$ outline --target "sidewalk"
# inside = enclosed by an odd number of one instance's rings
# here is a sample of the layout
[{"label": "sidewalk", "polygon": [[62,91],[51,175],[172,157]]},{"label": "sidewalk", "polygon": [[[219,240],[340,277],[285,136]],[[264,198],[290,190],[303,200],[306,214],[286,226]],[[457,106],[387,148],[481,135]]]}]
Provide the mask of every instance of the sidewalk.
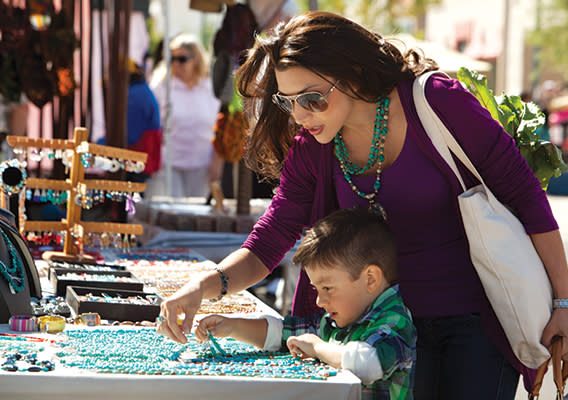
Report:
[{"label": "sidewalk", "polygon": [[[548,197],[555,217],[559,225],[564,244],[565,251],[568,255],[568,196],[549,196]],[[555,387],[552,378],[552,374],[550,370],[546,375],[540,394],[540,399],[555,399]],[[525,391],[521,379],[515,400],[527,400],[527,395]]]}]

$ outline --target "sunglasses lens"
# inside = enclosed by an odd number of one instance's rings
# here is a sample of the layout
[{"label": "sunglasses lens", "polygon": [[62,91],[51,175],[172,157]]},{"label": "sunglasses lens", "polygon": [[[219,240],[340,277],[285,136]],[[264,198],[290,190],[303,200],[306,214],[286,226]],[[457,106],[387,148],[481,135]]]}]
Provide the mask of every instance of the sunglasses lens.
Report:
[{"label": "sunglasses lens", "polygon": [[273,94],[272,99],[273,103],[277,105],[281,110],[287,113],[291,113],[292,111],[292,104],[291,100],[283,97],[277,94]]},{"label": "sunglasses lens", "polygon": [[183,64],[184,63],[190,60],[191,58],[187,56],[183,55],[181,56],[172,56],[171,58],[172,62],[178,62]]},{"label": "sunglasses lens", "polygon": [[326,110],[328,106],[328,104],[324,96],[318,93],[306,93],[306,94],[299,96],[296,101],[302,107],[310,111],[315,112],[322,112]]}]

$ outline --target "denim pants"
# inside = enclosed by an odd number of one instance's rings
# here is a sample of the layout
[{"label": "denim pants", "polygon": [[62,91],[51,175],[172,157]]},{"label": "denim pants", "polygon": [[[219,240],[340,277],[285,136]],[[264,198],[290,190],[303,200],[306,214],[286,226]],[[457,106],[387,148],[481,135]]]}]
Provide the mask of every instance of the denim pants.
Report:
[{"label": "denim pants", "polygon": [[479,314],[469,314],[464,316],[435,318],[414,318],[418,334],[414,400],[514,400],[519,379],[519,374],[488,339],[482,329]]}]

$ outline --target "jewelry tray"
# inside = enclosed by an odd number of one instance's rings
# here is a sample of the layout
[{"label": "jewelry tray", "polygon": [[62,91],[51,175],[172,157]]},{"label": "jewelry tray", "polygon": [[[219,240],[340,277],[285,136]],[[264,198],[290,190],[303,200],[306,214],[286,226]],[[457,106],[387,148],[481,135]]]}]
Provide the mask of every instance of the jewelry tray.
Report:
[{"label": "jewelry tray", "polygon": [[[121,321],[130,321],[134,322],[141,321],[154,321],[159,314],[161,298],[156,294],[139,291],[104,289],[99,289],[87,287],[73,286],[67,286],[66,301],[74,311],[76,315],[91,312],[95,312],[99,314],[102,319]],[[146,305],[127,303],[115,303],[95,301],[82,301],[81,297],[89,294],[102,297],[106,296],[110,299],[120,297],[122,298],[135,297],[146,299],[150,296],[156,296],[158,299],[156,304]]]},{"label": "jewelry tray", "polygon": [[[143,291],[143,283],[134,277],[132,273],[128,271],[115,271],[111,272],[103,271],[89,271],[63,268],[64,269],[55,268],[51,271],[50,280],[57,296],[65,296],[67,286],[76,286],[105,289],[126,290]],[[73,273],[89,275],[101,275],[108,276],[132,278],[136,280],[131,282],[109,281],[88,281],[73,279],[62,279],[61,276],[68,273]]]}]

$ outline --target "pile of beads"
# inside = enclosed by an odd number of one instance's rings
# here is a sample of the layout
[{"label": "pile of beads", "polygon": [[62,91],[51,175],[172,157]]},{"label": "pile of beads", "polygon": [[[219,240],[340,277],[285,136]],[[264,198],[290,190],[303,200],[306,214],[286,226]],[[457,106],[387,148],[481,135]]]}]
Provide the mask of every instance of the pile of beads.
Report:
[{"label": "pile of beads", "polygon": [[28,338],[20,336],[10,336],[3,333],[0,337],[0,367],[3,371],[14,372],[45,372],[52,371],[55,367],[54,363],[46,354],[44,346],[35,341],[30,341]]},{"label": "pile of beads", "polygon": [[216,302],[208,300],[203,301],[198,311],[201,314],[214,314],[221,313],[225,314],[240,313],[251,313],[257,311],[257,306],[250,298],[241,293],[237,293],[224,296],[223,298]]},{"label": "pile of beads", "polygon": [[105,373],[180,375],[237,376],[269,378],[306,379],[323,380],[336,374],[336,369],[313,360],[299,360],[286,353],[272,353],[255,351],[254,347],[229,339],[219,339],[225,354],[212,355],[208,346],[197,342],[192,334],[188,336],[188,343],[184,345],[176,343],[157,334],[154,329],[143,328],[131,329],[100,329],[94,328],[86,330],[74,330],[65,332],[69,339],[57,343],[60,349],[57,354],[61,363],[65,366]]}]

